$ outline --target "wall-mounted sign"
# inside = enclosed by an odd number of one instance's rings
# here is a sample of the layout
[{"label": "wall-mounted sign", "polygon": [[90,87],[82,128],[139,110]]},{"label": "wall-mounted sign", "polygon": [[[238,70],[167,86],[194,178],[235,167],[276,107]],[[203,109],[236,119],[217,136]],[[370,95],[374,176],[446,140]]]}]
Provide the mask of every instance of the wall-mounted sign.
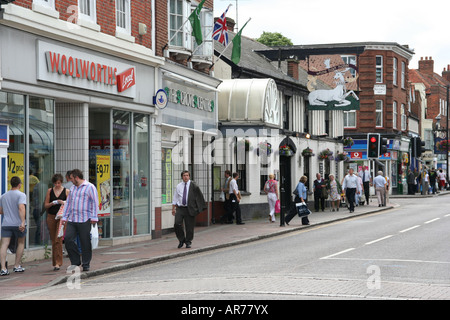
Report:
[{"label": "wall-mounted sign", "polygon": [[159,109],[164,109],[167,105],[168,101],[168,97],[166,91],[162,89],[159,89],[156,94],[153,98],[153,104]]},{"label": "wall-mounted sign", "polygon": [[[310,92],[308,96],[308,110],[359,110],[359,98],[354,91],[348,88],[348,83],[356,83],[357,77],[356,73],[357,67],[353,64],[345,64],[340,56],[326,56],[323,58],[316,57],[314,60],[314,66],[310,66],[308,62],[308,82],[307,86]],[[332,89],[316,89],[318,79],[324,82],[332,87]]]},{"label": "wall-mounted sign", "polygon": [[37,76],[38,80],[50,82],[82,89],[86,89],[104,93],[113,94],[133,98],[136,96],[136,75],[135,67],[131,65],[126,64],[94,54],[38,40],[37,42],[38,62],[38,71]]},{"label": "wall-mounted sign", "polygon": [[374,95],[386,95],[386,85],[384,84],[375,84],[374,87]]}]

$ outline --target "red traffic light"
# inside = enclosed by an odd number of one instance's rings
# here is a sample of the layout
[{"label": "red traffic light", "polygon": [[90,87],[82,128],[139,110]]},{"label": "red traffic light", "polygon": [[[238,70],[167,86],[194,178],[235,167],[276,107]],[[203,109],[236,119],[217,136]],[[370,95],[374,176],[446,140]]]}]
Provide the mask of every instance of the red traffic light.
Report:
[{"label": "red traffic light", "polygon": [[370,142],[375,143],[377,141],[376,137],[371,137],[370,140]]}]

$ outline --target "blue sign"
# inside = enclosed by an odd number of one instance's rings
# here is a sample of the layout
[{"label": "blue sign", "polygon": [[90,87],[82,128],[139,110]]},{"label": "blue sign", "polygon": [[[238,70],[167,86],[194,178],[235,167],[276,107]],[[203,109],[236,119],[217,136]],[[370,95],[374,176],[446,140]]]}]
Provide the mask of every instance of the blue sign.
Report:
[{"label": "blue sign", "polygon": [[8,137],[8,125],[0,125],[0,144],[4,144],[7,145],[9,144]]}]

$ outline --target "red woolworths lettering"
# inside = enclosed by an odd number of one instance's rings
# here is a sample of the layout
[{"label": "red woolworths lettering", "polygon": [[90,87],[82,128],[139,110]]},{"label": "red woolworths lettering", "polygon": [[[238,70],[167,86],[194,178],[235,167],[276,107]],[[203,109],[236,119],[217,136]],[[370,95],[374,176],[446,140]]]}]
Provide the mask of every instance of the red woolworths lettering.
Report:
[{"label": "red woolworths lettering", "polygon": [[131,68],[127,70],[118,75],[117,74],[117,78],[118,92],[122,92],[128,89],[134,85],[136,84],[135,72],[134,68]]}]

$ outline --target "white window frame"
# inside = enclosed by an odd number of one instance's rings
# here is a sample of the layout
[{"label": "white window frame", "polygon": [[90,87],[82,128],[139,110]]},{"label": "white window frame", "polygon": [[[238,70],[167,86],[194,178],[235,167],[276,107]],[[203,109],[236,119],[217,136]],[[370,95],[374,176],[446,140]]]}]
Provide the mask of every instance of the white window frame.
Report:
[{"label": "white window frame", "polygon": [[[116,19],[116,32],[128,35],[131,35],[131,3],[130,5],[131,0],[115,0],[116,8],[115,7]],[[124,23],[122,24],[120,20],[123,18],[119,17],[118,10],[118,9],[124,9],[123,13],[124,17]],[[120,3],[123,3],[123,8],[122,7],[122,6],[118,7]],[[117,24],[121,23],[121,27]]]},{"label": "white window frame", "polygon": [[[357,66],[357,57],[354,55],[341,55],[341,57],[344,63],[347,64],[352,64],[356,66]],[[350,72],[354,78],[356,75],[356,70],[352,68],[351,67]]]},{"label": "white window frame", "polygon": [[407,124],[406,113],[405,104],[401,104],[401,130],[404,131],[407,129]]},{"label": "white window frame", "polygon": [[33,3],[36,4],[41,5],[41,6],[53,9],[55,9],[55,0],[33,0]]},{"label": "white window frame", "polygon": [[398,84],[398,59],[394,57],[393,60],[393,83],[396,87]]},{"label": "white window frame", "polygon": [[395,100],[393,103],[393,128],[396,129],[397,129],[398,111],[397,103]]},{"label": "white window frame", "polygon": [[401,64],[401,88],[405,89],[406,80],[405,76],[406,78],[406,65],[404,61],[402,61]]},{"label": "white window frame", "polygon": [[[212,11],[202,8],[200,15],[201,24],[202,28],[203,42],[198,50],[197,48],[198,46],[193,36],[192,38],[192,45],[194,56],[206,57],[212,60],[213,52],[213,44],[212,33],[214,25],[214,15]],[[191,12],[195,10],[196,6],[192,6]]]},{"label": "white window frame", "polygon": [[[376,55],[376,74],[375,72],[376,79],[376,83],[383,83],[383,56],[381,55]],[[382,59],[381,60],[381,64],[378,64],[378,58]],[[379,77],[378,75],[379,73]]]},{"label": "white window frame", "polygon": [[[344,117],[344,128],[356,128],[357,119],[355,118],[357,117],[356,110],[352,110],[348,111],[344,111],[343,115]],[[353,116],[354,123],[350,123],[350,115],[354,115]]]},{"label": "white window frame", "polygon": [[[377,128],[382,127],[383,127],[383,100],[376,100],[376,104],[375,115],[376,113],[375,121],[375,125]],[[378,114],[380,114],[379,119],[380,119],[380,123],[377,123],[378,118]]]},{"label": "white window frame", "polygon": [[[189,50],[192,50],[192,29],[190,24],[187,20],[191,12],[191,6],[190,1],[182,0],[170,0],[167,2],[168,8],[168,32],[169,48],[177,48]],[[181,4],[181,15],[179,10],[175,10],[175,12],[171,12],[171,3],[175,3],[178,7],[174,9],[179,9],[178,4],[182,3]],[[172,27],[172,21],[174,18],[178,18],[175,24]],[[178,40],[176,39],[181,39],[181,43],[173,42]],[[174,34],[177,34],[173,39]]]},{"label": "white window frame", "polygon": [[[84,20],[91,22],[95,24],[97,23],[96,18],[96,0],[78,0],[78,9],[79,7],[78,14],[78,18]],[[89,14],[87,14],[81,10],[84,8],[88,8],[89,12]]]}]

